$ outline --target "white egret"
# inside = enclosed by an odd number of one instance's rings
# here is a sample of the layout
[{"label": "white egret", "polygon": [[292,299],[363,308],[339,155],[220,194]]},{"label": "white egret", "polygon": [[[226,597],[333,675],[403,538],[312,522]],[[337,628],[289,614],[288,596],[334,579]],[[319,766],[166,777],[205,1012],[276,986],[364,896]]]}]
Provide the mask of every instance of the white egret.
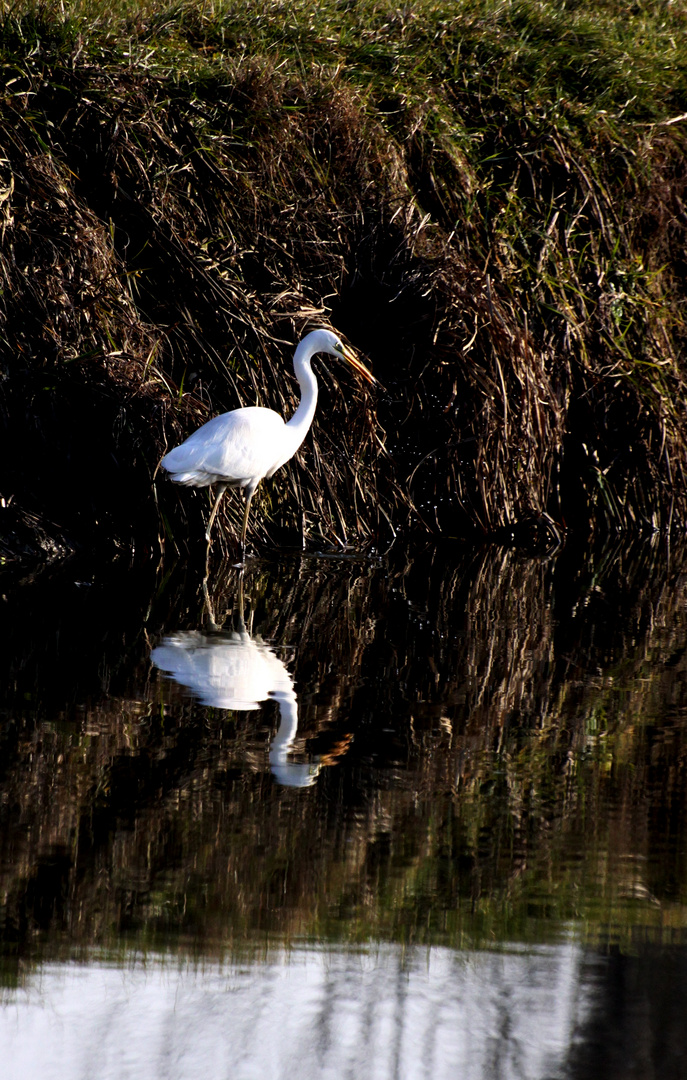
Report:
[{"label": "white egret", "polygon": [[301,389],[300,404],[288,422],[272,410],[261,407],[244,407],[217,416],[198,429],[183,443],[172,450],[162,458],[161,464],[175,482],[190,486],[203,487],[217,484],[217,493],[206,531],[206,537],[209,546],[211,529],[224,491],[228,488],[244,489],[245,505],[241,535],[241,554],[245,553],[245,541],[251,499],[258,484],[264,477],[270,477],[298,451],[312,423],[316,407],[318,386],[310,364],[314,355],[321,352],[344,359],[369,382],[376,382],[373,376],[336,334],[326,329],[311,331],[300,343],[294,355],[294,370]]}]

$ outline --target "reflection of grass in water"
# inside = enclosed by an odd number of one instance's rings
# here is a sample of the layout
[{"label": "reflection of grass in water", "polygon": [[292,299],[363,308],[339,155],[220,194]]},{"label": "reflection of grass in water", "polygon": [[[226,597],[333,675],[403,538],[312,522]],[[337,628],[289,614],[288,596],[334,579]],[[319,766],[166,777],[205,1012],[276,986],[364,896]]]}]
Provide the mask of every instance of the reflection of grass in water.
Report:
[{"label": "reflection of grass in water", "polygon": [[[63,954],[93,945],[215,954],[304,939],[361,942],[373,939],[470,945],[557,939],[572,927],[586,939],[621,941],[684,934],[687,918],[683,833],[687,743],[678,690],[685,676],[685,610],[680,559],[648,547],[620,549],[607,562],[566,551],[548,563],[494,550],[456,558],[441,552],[382,569],[366,563],[292,562],[248,566],[246,622],[284,653],[299,694],[301,750],[324,752],[352,733],[346,754],[321,772],[315,790],[280,790],[270,778],[265,751],[278,722],[273,705],[258,714],[226,715],[149,684],[146,642],[128,648],[135,674],[117,673],[122,637],[112,605],[92,602],[87,636],[100,641],[100,621],[114,632],[95,652],[111,690],[49,709],[39,669],[31,667],[40,619],[28,590],[21,591],[15,640],[32,645],[15,670],[36,688],[22,715],[5,705],[2,841],[3,942],[9,952]],[[149,636],[202,623],[196,581],[185,592],[173,575],[153,603],[146,626]],[[216,610],[236,604],[235,578],[217,579]],[[66,662],[67,623],[59,635]]]}]

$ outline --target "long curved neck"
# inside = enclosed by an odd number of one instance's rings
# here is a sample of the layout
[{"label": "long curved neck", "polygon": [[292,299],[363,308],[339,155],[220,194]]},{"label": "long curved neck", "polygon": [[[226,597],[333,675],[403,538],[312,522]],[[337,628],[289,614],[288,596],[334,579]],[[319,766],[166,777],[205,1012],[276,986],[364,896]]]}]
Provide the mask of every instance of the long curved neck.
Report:
[{"label": "long curved neck", "polygon": [[314,350],[304,341],[298,346],[294,358],[294,370],[301,389],[301,402],[286,426],[292,434],[296,450],[301,445],[312,423],[316,409],[318,390],[317,380],[311,368],[311,361]]}]

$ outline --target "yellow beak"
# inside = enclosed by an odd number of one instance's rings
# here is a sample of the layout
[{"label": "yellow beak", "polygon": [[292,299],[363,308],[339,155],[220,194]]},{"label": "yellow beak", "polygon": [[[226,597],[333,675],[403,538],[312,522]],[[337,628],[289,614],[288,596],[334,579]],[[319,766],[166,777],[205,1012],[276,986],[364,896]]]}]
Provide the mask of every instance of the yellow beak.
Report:
[{"label": "yellow beak", "polygon": [[347,345],[342,344],[342,354],[349,364],[368,382],[376,385],[377,381],[370,371],[364,366],[353,351]]}]

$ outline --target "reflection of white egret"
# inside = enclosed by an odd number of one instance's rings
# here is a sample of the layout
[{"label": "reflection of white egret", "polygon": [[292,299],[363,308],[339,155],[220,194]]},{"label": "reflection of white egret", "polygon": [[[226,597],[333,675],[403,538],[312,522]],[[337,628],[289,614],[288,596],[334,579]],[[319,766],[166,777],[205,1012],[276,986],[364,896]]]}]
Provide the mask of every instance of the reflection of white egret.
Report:
[{"label": "reflection of white egret", "polygon": [[151,653],[152,662],[177,682],[191,690],[203,704],[225,709],[244,711],[255,710],[264,700],[273,699],[279,703],[280,727],[271,744],[269,758],[273,774],[280,783],[287,786],[302,787],[312,785],[319,771],[319,764],[298,763],[287,760],[297,732],[298,720],[297,699],[292,679],[283,663],[268,645],[251,637],[241,619],[240,631],[207,634],[200,631],[181,631],[168,636]]},{"label": "reflection of white egret", "polygon": [[317,400],[317,382],[310,364],[315,354],[324,352],[344,359],[368,381],[375,382],[374,377],[332,331],[321,329],[309,333],[300,343],[294,355],[294,370],[301,389],[301,402],[288,423],[274,410],[260,407],[239,408],[215,417],[163,457],[161,464],[174,481],[188,486],[205,487],[217,484],[217,494],[206,531],[206,537],[209,546],[211,529],[223,494],[228,487],[244,489],[246,499],[241,536],[241,551],[243,555],[251,499],[258,484],[263,478],[270,477],[295,454],[301,445],[313,421]]}]

